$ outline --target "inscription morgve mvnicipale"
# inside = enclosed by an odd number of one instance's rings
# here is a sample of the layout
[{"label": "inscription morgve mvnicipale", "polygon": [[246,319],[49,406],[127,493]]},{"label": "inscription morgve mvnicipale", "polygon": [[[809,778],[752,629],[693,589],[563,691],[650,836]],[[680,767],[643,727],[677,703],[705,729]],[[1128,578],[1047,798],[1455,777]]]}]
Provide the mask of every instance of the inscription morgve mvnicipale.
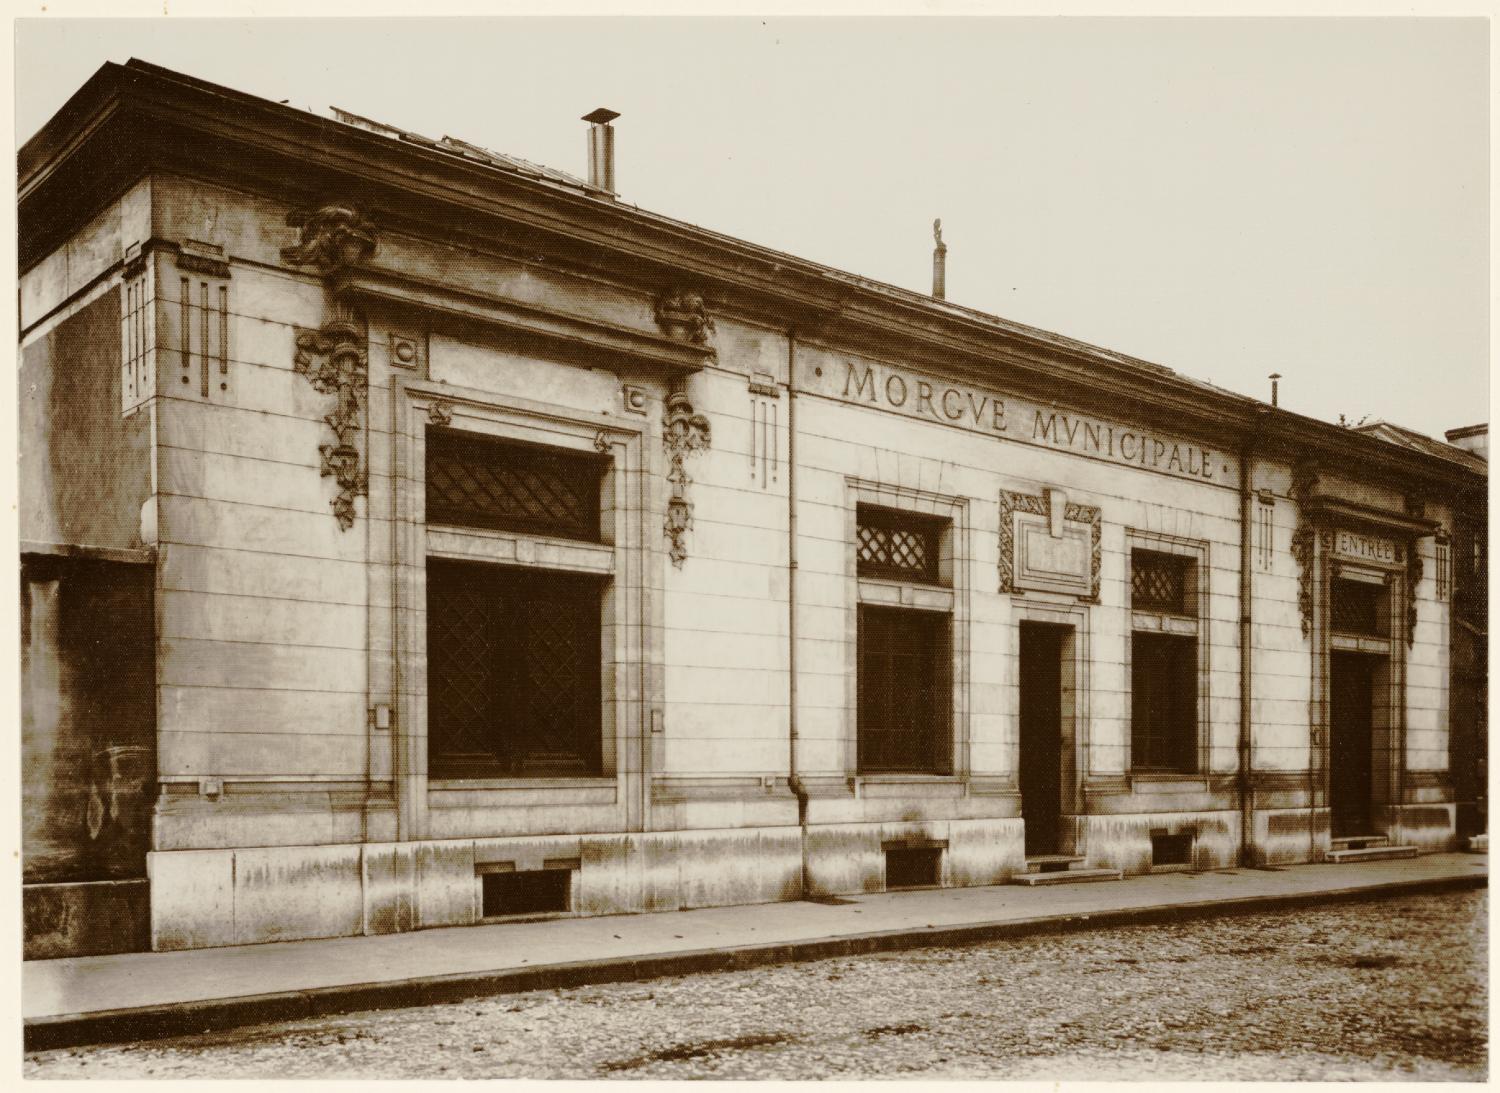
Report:
[{"label": "inscription morgve mvnicipale", "polygon": [[824,366],[809,370],[809,388],[845,401],[889,409],[910,416],[1028,443],[1056,448],[1203,481],[1226,484],[1228,468],[1209,449],[1133,427],[1064,412],[1027,401],[933,381],[897,370],[846,360],[833,367]]}]

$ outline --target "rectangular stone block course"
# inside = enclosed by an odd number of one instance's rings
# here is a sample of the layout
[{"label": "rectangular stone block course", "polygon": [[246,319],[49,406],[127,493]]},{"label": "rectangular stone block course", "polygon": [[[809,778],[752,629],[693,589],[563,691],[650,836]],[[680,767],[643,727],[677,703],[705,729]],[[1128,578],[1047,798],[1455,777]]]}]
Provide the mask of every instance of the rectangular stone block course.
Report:
[{"label": "rectangular stone block course", "polygon": [[478,920],[478,884],[474,867],[475,862],[472,840],[456,840],[440,842],[421,842],[416,847],[416,920],[420,928],[471,924]]},{"label": "rectangular stone block course", "polygon": [[209,850],[152,852],[147,855],[148,875],[152,883],[151,904],[151,946],[154,952],[228,945],[237,943],[235,923],[235,873],[234,850]]},{"label": "rectangular stone block course", "polygon": [[363,910],[361,895],[361,846],[335,846],[255,849],[243,848],[235,851],[235,942],[239,944],[321,937],[351,936],[362,932]]}]

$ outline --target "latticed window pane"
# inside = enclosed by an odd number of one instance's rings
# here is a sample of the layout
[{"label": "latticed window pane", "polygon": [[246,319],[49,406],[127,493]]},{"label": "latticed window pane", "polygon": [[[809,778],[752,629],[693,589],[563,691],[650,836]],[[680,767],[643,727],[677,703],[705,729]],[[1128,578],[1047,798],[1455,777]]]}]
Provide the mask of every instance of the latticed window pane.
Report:
[{"label": "latticed window pane", "polygon": [[600,523],[600,487],[605,461],[596,455],[501,441],[484,436],[441,429],[428,429],[426,447],[426,512],[430,523],[525,531],[561,537],[598,540]]},{"label": "latticed window pane", "polygon": [[1384,633],[1383,619],[1386,590],[1384,586],[1358,581],[1334,579],[1331,588],[1332,629],[1341,632],[1377,636]]},{"label": "latticed window pane", "polygon": [[1146,550],[1134,550],[1131,559],[1132,605],[1133,609],[1183,614],[1190,614],[1189,593],[1189,578],[1192,562],[1190,557]]},{"label": "latticed window pane", "polygon": [[1132,634],[1131,769],[1191,772],[1197,768],[1197,655],[1196,638],[1138,632]]},{"label": "latticed window pane", "polygon": [[861,771],[948,773],[951,768],[951,633],[949,616],[931,612],[860,606],[858,623],[858,766]]},{"label": "latticed window pane", "polygon": [[941,536],[947,521],[893,510],[861,505],[858,509],[857,548],[859,575],[925,582],[938,582]]},{"label": "latticed window pane", "polygon": [[595,577],[428,559],[428,656],[429,766],[434,777],[470,777],[596,773],[600,768],[600,584]]}]

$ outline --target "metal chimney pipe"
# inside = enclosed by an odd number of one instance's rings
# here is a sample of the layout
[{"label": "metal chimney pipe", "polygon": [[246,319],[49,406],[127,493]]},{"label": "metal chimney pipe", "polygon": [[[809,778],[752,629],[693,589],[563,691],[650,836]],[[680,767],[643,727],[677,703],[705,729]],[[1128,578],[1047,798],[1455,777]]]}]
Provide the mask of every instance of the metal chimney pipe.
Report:
[{"label": "metal chimney pipe", "polygon": [[1271,405],[1277,408],[1279,401],[1279,380],[1283,377],[1278,373],[1271,373],[1268,378],[1271,380]]},{"label": "metal chimney pipe", "polygon": [[589,184],[613,194],[615,190],[614,147],[614,131],[610,123],[621,115],[617,112],[601,107],[581,118],[591,124],[589,135]]},{"label": "metal chimney pipe", "polygon": [[935,244],[933,255],[932,296],[938,299],[945,299],[946,263],[947,246],[942,239],[940,219],[935,219],[933,225]]}]

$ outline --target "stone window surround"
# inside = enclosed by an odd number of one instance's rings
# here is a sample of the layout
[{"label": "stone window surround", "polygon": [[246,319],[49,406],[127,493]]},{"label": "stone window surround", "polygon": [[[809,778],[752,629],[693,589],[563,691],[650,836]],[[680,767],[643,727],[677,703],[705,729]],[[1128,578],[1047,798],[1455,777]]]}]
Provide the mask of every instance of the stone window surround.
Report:
[{"label": "stone window surround", "polygon": [[[1211,722],[1210,697],[1211,661],[1209,597],[1209,546],[1204,541],[1126,528],[1124,549],[1125,577],[1123,584],[1124,608],[1127,615],[1123,655],[1123,670],[1127,700],[1122,715],[1124,722],[1125,772],[1132,782],[1204,782],[1211,774]],[[1190,635],[1197,638],[1197,678],[1195,769],[1191,772],[1135,770],[1131,753],[1133,706],[1130,700],[1133,665],[1133,636],[1136,631]],[[1131,601],[1133,552],[1138,549],[1189,557],[1193,562],[1193,578],[1196,582],[1191,599],[1197,617],[1189,619],[1157,612],[1135,610]]]},{"label": "stone window surround", "polygon": [[[845,477],[845,583],[848,590],[846,618],[845,667],[846,681],[844,767],[857,796],[866,784],[899,783],[913,796],[923,796],[922,788],[961,785],[969,778],[969,700],[970,598],[972,557],[969,499]],[[861,603],[945,612],[951,614],[953,707],[951,711],[952,773],[945,775],[910,773],[858,774],[858,609]],[[941,571],[952,579],[946,587],[858,576],[858,507],[861,503],[950,520],[942,549]]]},{"label": "stone window surround", "polygon": [[[649,483],[644,471],[646,423],[395,375],[392,379],[393,467],[394,673],[398,714],[392,746],[398,810],[404,839],[425,837],[429,808],[476,810],[475,836],[487,835],[482,810],[507,810],[545,797],[549,805],[615,806],[620,831],[639,827],[644,809],[641,781],[650,707],[654,705],[651,682],[660,676],[646,669],[644,647],[652,521],[647,515]],[[604,631],[610,638],[602,674],[603,777],[430,780],[426,774],[426,672],[425,559],[428,555],[612,575],[602,603]],[[523,442],[609,454],[612,469],[602,488],[601,544],[520,533],[425,524],[425,429],[436,420],[449,427]]]}]

